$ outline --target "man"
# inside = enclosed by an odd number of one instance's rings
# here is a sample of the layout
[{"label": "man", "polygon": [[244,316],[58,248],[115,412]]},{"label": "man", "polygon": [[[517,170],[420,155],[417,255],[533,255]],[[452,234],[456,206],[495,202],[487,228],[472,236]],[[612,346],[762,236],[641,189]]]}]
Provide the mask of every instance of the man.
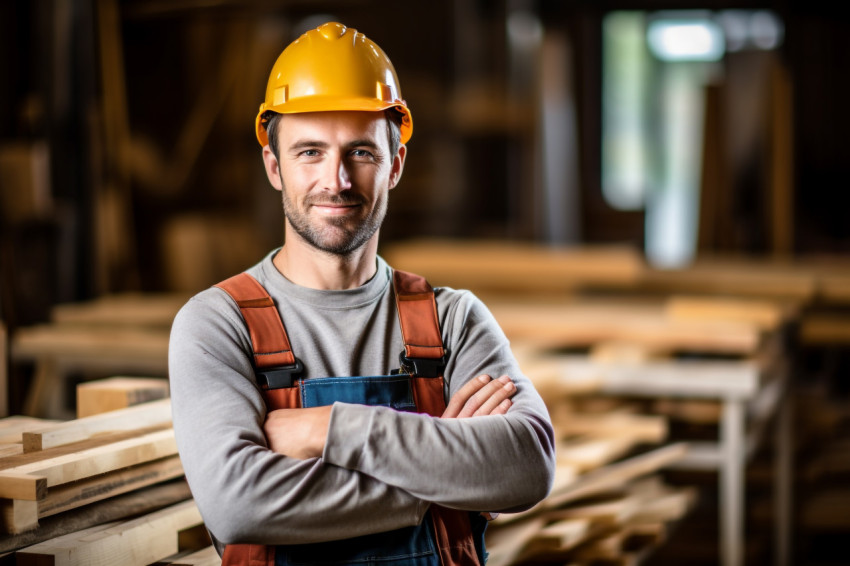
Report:
[{"label": "man", "polygon": [[394,68],[379,47],[358,32],[331,22],[303,35],[283,52],[273,68],[256,126],[268,180],[282,194],[286,243],[249,270],[192,298],[174,320],[169,356],[174,425],[186,476],[206,524],[227,564],[338,564],[376,560],[383,564],[484,564],[482,512],[516,511],[532,506],[549,492],[554,468],[553,434],[546,409],[530,382],[521,373],[501,330],[484,305],[469,292],[432,288],[415,276],[393,271],[377,254],[379,229],[387,208],[388,194],[400,181],[412,128],[411,114],[401,97]]}]

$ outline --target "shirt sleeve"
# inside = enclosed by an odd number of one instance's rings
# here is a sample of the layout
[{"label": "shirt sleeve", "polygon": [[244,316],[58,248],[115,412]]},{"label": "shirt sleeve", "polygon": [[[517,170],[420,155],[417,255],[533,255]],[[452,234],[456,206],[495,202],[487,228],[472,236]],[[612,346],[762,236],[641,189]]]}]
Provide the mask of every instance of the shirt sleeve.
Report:
[{"label": "shirt sleeve", "polygon": [[[554,477],[554,435],[546,407],[528,378],[522,374],[504,334],[487,308],[470,293],[453,292],[441,314],[444,340],[450,356],[446,371],[449,397],[469,380],[485,373],[495,378],[508,374],[518,387],[508,414],[460,419],[443,419],[421,414],[403,413],[384,408],[338,403],[334,405],[323,458],[325,462],[362,473],[428,501],[459,509],[483,511],[517,511],[531,507],[548,494]],[[438,304],[449,294],[446,290],[438,296]]]},{"label": "shirt sleeve", "polygon": [[319,459],[301,460],[284,457],[268,449],[262,427],[266,413],[261,394],[255,383],[250,357],[250,341],[237,307],[222,291],[213,288],[194,298],[181,309],[173,324],[169,350],[169,367],[174,428],[185,475],[208,529],[222,543],[296,544],[346,538],[418,524],[429,506],[427,502],[377,478],[357,471],[328,465]]}]

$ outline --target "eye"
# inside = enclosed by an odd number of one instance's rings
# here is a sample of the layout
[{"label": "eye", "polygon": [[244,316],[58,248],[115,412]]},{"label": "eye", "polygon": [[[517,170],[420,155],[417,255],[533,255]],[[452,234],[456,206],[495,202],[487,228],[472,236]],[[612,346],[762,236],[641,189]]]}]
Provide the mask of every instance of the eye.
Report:
[{"label": "eye", "polygon": [[354,149],[351,153],[352,156],[359,159],[374,159],[374,154],[366,149]]},{"label": "eye", "polygon": [[319,155],[319,151],[315,149],[308,149],[301,152],[300,155],[306,157],[316,157]]}]

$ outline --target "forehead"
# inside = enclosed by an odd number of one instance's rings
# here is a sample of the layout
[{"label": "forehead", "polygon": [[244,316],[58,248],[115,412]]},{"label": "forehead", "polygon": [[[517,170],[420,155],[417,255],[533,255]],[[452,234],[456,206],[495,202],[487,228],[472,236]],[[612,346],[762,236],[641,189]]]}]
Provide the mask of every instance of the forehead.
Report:
[{"label": "forehead", "polygon": [[359,140],[367,140],[377,144],[388,144],[386,117],[383,112],[351,111],[329,111],[321,112],[282,114],[278,127],[278,134],[282,147],[286,147],[288,144],[307,140],[324,142],[329,144],[338,143],[343,144]]}]

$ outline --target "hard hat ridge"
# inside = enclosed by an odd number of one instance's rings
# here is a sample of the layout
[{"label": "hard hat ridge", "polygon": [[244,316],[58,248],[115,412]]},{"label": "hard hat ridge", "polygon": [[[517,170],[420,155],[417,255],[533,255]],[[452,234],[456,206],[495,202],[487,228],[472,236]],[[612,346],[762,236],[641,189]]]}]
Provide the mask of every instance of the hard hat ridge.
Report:
[{"label": "hard hat ridge", "polygon": [[265,101],[261,104],[255,122],[257,139],[263,147],[269,143],[262,114],[271,111],[280,114],[339,110],[382,111],[393,107],[401,114],[401,143],[406,143],[412,135],[412,117],[406,102],[402,99],[399,82],[393,65],[379,46],[354,29],[337,22],[329,22],[307,32],[287,46],[273,66],[266,89]]}]

